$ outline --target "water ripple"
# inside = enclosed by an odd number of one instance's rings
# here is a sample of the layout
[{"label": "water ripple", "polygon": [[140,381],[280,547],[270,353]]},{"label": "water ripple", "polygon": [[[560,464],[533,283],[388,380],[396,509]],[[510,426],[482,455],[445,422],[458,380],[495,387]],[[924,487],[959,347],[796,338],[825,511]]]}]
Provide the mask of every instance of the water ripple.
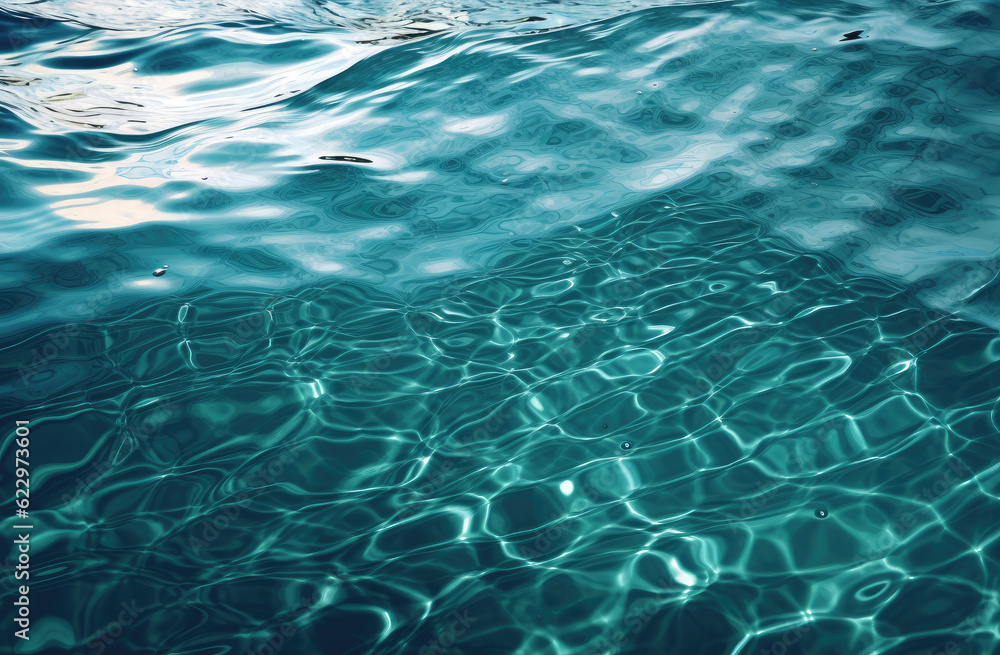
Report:
[{"label": "water ripple", "polygon": [[37,439],[32,584],[38,651],[214,653],[650,653],[671,650],[711,654],[993,652],[997,649],[998,402],[996,191],[1000,122],[995,4],[982,2],[840,3],[455,3],[57,2],[0,2],[0,185],[6,204],[0,262],[2,415],[30,420]]}]

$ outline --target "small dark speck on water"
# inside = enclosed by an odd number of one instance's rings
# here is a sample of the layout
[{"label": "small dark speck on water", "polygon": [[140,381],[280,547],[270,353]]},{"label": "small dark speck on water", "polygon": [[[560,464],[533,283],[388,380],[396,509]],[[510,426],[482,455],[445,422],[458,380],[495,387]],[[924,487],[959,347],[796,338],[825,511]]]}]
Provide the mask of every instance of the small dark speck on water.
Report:
[{"label": "small dark speck on water", "polygon": [[608,429],[608,425],[609,424],[605,423],[602,425],[602,429]]},{"label": "small dark speck on water", "polygon": [[163,275],[167,272],[168,265],[165,265],[161,268],[157,268],[159,269],[154,270],[153,275],[157,277],[159,277]]},{"label": "small dark speck on water", "polygon": [[820,509],[816,509],[815,514],[816,517],[822,519],[827,518],[828,514],[827,510],[823,508],[818,508]]},{"label": "small dark speck on water", "polygon": [[630,441],[623,441],[620,445],[621,449],[625,450],[629,450],[632,449],[633,445]]}]

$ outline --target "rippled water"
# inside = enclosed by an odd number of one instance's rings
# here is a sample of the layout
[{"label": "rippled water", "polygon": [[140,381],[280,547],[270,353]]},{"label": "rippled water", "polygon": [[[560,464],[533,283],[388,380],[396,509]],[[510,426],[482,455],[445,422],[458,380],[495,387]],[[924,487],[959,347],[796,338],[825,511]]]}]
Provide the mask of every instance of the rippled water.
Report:
[{"label": "rippled water", "polygon": [[[4,422],[4,490],[13,488],[14,420],[29,420],[32,434],[32,638],[15,652],[211,654],[356,653],[575,655],[614,653],[949,655],[1000,652],[1000,433],[996,390],[1000,381],[1000,5],[996,2],[538,2],[330,2],[0,0],[1,399]],[[5,549],[4,591],[12,590],[15,553]]]}]

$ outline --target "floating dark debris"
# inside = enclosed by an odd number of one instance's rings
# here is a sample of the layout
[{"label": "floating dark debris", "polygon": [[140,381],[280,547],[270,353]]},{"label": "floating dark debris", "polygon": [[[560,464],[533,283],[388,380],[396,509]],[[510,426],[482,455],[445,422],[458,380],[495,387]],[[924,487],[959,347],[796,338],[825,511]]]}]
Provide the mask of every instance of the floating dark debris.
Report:
[{"label": "floating dark debris", "polygon": [[157,268],[159,269],[154,270],[153,275],[157,277],[159,277],[163,275],[167,272],[168,265],[165,265],[161,268]]},{"label": "floating dark debris", "polygon": [[504,20],[498,21],[501,23],[513,24],[544,21],[547,20],[546,18],[537,16],[531,16],[523,18],[512,20]]},{"label": "floating dark debris", "polygon": [[333,161],[339,161],[355,163],[371,163],[373,161],[365,158],[350,156],[320,156],[320,160]]},{"label": "floating dark debris", "polygon": [[0,74],[0,85],[11,86],[27,86],[36,81],[40,81],[42,78],[23,78],[5,74]]},{"label": "floating dark debris", "polygon": [[847,41],[861,39],[860,35],[862,34],[863,30],[858,30],[843,34],[844,38],[839,41]]},{"label": "floating dark debris", "polygon": [[633,446],[632,442],[628,441],[623,441],[620,445],[621,449],[626,450],[631,450]]},{"label": "floating dark debris", "polygon": [[816,517],[822,519],[827,518],[828,514],[827,510],[823,508],[819,508],[814,513]]}]

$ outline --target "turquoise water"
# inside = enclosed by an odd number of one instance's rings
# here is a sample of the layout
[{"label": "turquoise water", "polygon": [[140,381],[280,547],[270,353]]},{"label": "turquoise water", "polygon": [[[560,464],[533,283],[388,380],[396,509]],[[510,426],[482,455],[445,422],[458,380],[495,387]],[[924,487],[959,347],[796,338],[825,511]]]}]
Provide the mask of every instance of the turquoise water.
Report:
[{"label": "turquoise water", "polygon": [[[1000,245],[1000,4],[993,2],[500,3],[144,2],[0,1],[0,328],[0,412],[4,420],[2,487],[13,490],[15,420],[31,422],[31,640],[10,639],[16,652],[208,654],[341,653],[580,655],[613,653],[948,655],[1000,652],[1000,406]],[[13,502],[3,520],[5,613],[13,600]]]}]

